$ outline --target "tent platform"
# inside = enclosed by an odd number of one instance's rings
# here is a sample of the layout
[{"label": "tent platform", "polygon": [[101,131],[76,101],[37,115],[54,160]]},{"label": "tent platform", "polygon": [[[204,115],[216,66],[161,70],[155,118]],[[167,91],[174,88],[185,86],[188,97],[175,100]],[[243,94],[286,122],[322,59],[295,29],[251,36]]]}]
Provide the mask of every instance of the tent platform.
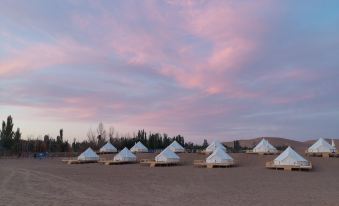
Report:
[{"label": "tent platform", "polygon": [[193,166],[194,165],[195,167],[199,167],[214,168],[224,168],[233,167],[237,165],[233,162],[234,163],[206,163],[206,161],[202,160],[194,160]]},{"label": "tent platform", "polygon": [[65,162],[67,164],[81,164],[92,163],[96,163],[99,161],[95,160],[85,160],[69,159],[63,159],[62,162]]},{"label": "tent platform", "polygon": [[153,160],[146,159],[142,159],[140,162],[141,165],[149,165],[151,167],[157,167],[172,166],[176,166],[180,165],[180,162],[157,162]]},{"label": "tent platform", "polygon": [[291,171],[295,170],[302,171],[308,171],[312,169],[312,165],[310,162],[310,164],[306,166],[290,165],[274,165],[273,161],[269,161],[271,162],[266,162],[266,166],[265,167],[269,169],[282,170]]},{"label": "tent platform", "polygon": [[320,152],[314,153],[305,151],[305,153],[307,156],[318,157],[328,158],[331,157],[339,157],[339,153],[334,153],[324,152]]},{"label": "tent platform", "polygon": [[119,152],[96,152],[96,154],[100,155],[109,154],[115,154]]},{"label": "tent platform", "polygon": [[152,153],[148,151],[130,151],[134,154],[139,153],[139,154],[148,153]]},{"label": "tent platform", "polygon": [[114,165],[129,164],[133,164],[138,162],[136,161],[123,161],[107,160],[103,160],[99,161],[99,163],[103,163],[105,165]]},{"label": "tent platform", "polygon": [[197,154],[202,155],[208,155],[212,154],[212,152],[200,151],[201,152],[197,152]]},{"label": "tent platform", "polygon": [[279,152],[253,152],[252,150],[248,150],[244,153],[248,154],[252,154],[263,155],[275,155],[281,153]]}]

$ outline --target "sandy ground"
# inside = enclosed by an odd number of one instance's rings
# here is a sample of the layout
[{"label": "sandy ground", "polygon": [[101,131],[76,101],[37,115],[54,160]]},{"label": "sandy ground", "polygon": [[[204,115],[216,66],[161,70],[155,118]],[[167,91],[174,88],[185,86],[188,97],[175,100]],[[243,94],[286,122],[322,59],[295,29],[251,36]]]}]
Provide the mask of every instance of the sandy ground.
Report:
[{"label": "sandy ground", "polygon": [[[339,158],[333,159],[309,158],[315,167],[312,172],[301,172],[295,171],[291,172],[270,170],[264,168],[265,161],[273,160],[274,156],[262,156],[243,154],[230,154],[240,163],[238,168],[224,168],[214,169],[194,168],[191,163],[195,159],[202,159],[206,156],[195,154],[179,154],[185,162],[184,166],[155,168],[149,168],[138,164],[130,165],[121,165],[107,166],[99,164],[65,165],[58,159],[35,160],[31,159],[0,159],[0,205],[42,205],[46,206],[59,205],[159,205],[169,206],[192,205],[239,205],[244,206],[249,205],[253,206],[274,205],[339,205]],[[154,154],[142,154],[137,157],[141,158],[154,157]]]}]

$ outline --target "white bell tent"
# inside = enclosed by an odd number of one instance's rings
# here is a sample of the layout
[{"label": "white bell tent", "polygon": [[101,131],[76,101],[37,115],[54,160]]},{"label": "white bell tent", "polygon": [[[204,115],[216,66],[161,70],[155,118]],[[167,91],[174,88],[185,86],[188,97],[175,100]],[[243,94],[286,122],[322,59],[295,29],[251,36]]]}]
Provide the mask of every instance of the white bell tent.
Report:
[{"label": "white bell tent", "polygon": [[140,142],[138,142],[130,149],[132,153],[133,152],[135,153],[142,152],[148,152],[148,148],[143,144],[139,141]]},{"label": "white bell tent", "polygon": [[104,146],[100,148],[99,152],[102,153],[116,153],[117,151],[117,149],[109,142],[107,142]]},{"label": "white bell tent", "polygon": [[253,152],[256,153],[276,153],[279,151],[265,139],[263,139],[253,148]]},{"label": "white bell tent", "polygon": [[80,161],[97,161],[99,160],[99,156],[89,147],[89,148],[84,151],[84,152],[79,155],[77,159]]},{"label": "white bell tent", "polygon": [[205,153],[209,154],[214,152],[217,148],[221,148],[225,153],[226,151],[226,150],[225,146],[218,141],[214,141],[205,149]]},{"label": "white bell tent", "polygon": [[178,162],[180,161],[180,157],[176,154],[168,147],[167,148],[160,153],[160,154],[155,157],[155,161],[158,162]]},{"label": "white bell tent", "polygon": [[273,161],[274,165],[279,165],[286,166],[284,165],[295,166],[307,166],[310,164],[308,160],[304,159],[302,156],[297,153],[290,147],[289,147],[283,152]]},{"label": "white bell tent", "polygon": [[176,153],[180,153],[185,152],[185,150],[177,141],[173,141],[168,147],[170,150]]},{"label": "white bell tent", "polygon": [[325,140],[322,138],[321,138],[317,140],[312,146],[308,148],[307,152],[310,153],[334,153],[336,152],[336,148],[334,147]]},{"label": "white bell tent", "polygon": [[232,157],[227,154],[222,148],[218,147],[219,148],[216,148],[212,154],[206,158],[206,163],[211,163],[224,164],[226,163],[233,164],[234,161]]},{"label": "white bell tent", "polygon": [[127,161],[125,162],[132,161],[130,162],[136,161],[136,157],[129,149],[125,147],[124,149],[120,151],[117,155],[114,156],[114,161],[123,161],[121,162]]}]

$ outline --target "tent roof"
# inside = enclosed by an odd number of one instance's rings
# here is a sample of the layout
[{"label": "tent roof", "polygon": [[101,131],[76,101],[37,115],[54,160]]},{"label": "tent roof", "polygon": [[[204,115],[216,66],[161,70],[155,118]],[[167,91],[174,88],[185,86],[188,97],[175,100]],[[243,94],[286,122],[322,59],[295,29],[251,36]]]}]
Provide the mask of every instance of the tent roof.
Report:
[{"label": "tent roof", "polygon": [[282,161],[286,159],[288,157],[289,157],[296,161],[308,161],[302,157],[302,156],[297,153],[289,146],[288,148],[275,159],[275,161]]},{"label": "tent roof", "polygon": [[170,146],[177,149],[185,149],[175,140],[168,146]]},{"label": "tent roof", "polygon": [[116,156],[129,157],[136,157],[126,146],[124,149],[119,152]]},{"label": "tent roof", "polygon": [[105,145],[100,148],[100,150],[116,150],[116,148],[109,142],[108,141]]},{"label": "tent roof", "polygon": [[320,138],[308,149],[310,150],[314,150],[320,147],[321,146],[323,146],[329,149],[329,150],[333,149],[331,150],[336,149],[331,145],[327,142],[327,141],[322,138]]},{"label": "tent roof", "polygon": [[163,156],[167,158],[176,159],[180,159],[180,157],[175,153],[167,147],[168,148],[164,149],[159,155],[156,156]]},{"label": "tent roof", "polygon": [[269,149],[275,149],[276,151],[276,148],[272,145],[265,139],[263,138],[255,147],[253,150],[258,149],[262,147]]},{"label": "tent roof", "polygon": [[219,147],[215,149],[213,153],[209,156],[206,158],[209,159],[213,157],[216,156],[224,160],[233,160],[233,158],[226,153],[222,148]]},{"label": "tent roof", "polygon": [[147,150],[149,149],[143,144],[142,145],[142,141],[141,143],[140,141],[136,143],[131,149],[132,150],[134,148],[142,149]]},{"label": "tent roof", "polygon": [[84,151],[84,152],[79,155],[79,157],[99,157],[91,148],[90,146],[89,148]]},{"label": "tent roof", "polygon": [[207,150],[211,150],[217,148],[223,148],[221,149],[226,150],[225,146],[218,141],[214,141],[205,149]]}]

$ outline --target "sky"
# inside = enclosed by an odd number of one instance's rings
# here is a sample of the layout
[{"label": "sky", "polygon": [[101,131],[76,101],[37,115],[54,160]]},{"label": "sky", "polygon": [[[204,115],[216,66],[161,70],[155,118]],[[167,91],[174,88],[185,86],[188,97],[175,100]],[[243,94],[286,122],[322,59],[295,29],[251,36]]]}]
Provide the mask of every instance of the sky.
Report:
[{"label": "sky", "polygon": [[132,134],[139,129],[172,135],[183,134],[188,141],[201,142],[205,137],[209,140],[230,140],[266,136],[277,136],[301,140],[312,139],[320,137],[331,138],[339,137],[339,1],[289,0],[278,1],[262,0],[223,1],[215,0],[117,0],[109,1],[83,0],[33,0],[29,1],[3,0],[0,4],[0,119],[4,120],[9,115],[13,115],[15,127],[20,127],[24,137],[34,137],[46,134],[56,136],[60,128],[64,129],[65,138],[84,139],[89,128],[95,129],[99,122],[103,122],[106,128],[113,127],[122,134]]}]

